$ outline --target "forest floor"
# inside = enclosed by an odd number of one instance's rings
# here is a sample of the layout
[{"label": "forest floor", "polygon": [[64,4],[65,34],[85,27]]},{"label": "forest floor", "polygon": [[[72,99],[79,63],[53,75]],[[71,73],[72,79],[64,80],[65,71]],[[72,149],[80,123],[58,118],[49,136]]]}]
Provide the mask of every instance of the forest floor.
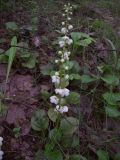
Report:
[{"label": "forest floor", "polygon": [[[19,43],[23,39],[28,42],[28,46],[31,52],[37,56],[37,64],[34,69],[30,69],[22,67],[17,60],[14,63],[10,73],[8,83],[5,83],[7,67],[6,63],[0,63],[0,92],[5,93],[5,97],[1,101],[6,109],[0,118],[0,133],[3,137],[4,141],[2,149],[5,153],[4,160],[33,160],[38,149],[43,149],[42,141],[36,132],[31,129],[31,118],[36,110],[39,108],[47,108],[48,102],[42,97],[41,92],[44,91],[50,91],[52,87],[51,81],[49,76],[45,76],[41,74],[41,69],[43,65],[47,65],[51,57],[54,57],[55,49],[53,49],[52,44],[57,36],[56,30],[60,28],[62,8],[64,1],[49,1],[35,0],[36,3],[20,2],[16,2],[15,4],[11,4],[13,8],[11,12],[9,4],[8,8],[2,7],[0,13],[0,40],[5,41],[0,43],[0,49],[5,51],[9,49],[11,39],[13,35],[17,34]],[[76,8],[73,14],[72,22],[74,27],[74,31],[82,31],[90,35],[96,39],[94,46],[89,47],[86,54],[86,60],[83,55],[82,58],[79,56],[75,57],[82,68],[86,63],[91,73],[95,73],[95,69],[102,61],[106,61],[111,52],[107,50],[109,47],[103,38],[108,38],[114,43],[119,55],[120,45],[120,2],[109,0],[105,0],[101,2],[96,0],[91,5],[91,0],[79,1],[72,1]],[[110,156],[120,153],[120,123],[119,119],[109,118],[108,117],[106,125],[106,116],[98,113],[99,103],[96,99],[91,100],[92,95],[83,92],[81,95],[80,109],[83,118],[80,124],[80,154],[91,160],[96,159],[96,150],[103,148],[107,150]],[[15,33],[9,33],[4,24],[8,22],[15,22],[22,29]],[[40,40],[40,44],[37,48],[35,45],[35,40],[36,36]],[[36,26],[34,32],[28,29],[32,25]],[[35,23],[30,21],[37,16],[38,19]],[[80,92],[80,90],[71,85],[72,88]],[[90,86],[88,90],[92,87]]]}]

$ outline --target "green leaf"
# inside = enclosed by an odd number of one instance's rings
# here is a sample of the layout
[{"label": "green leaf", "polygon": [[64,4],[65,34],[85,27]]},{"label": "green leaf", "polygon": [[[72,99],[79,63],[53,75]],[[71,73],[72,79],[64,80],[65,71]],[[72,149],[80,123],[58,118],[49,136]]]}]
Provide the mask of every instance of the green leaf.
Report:
[{"label": "green leaf", "polygon": [[81,32],[73,32],[72,31],[71,36],[74,42],[78,41],[81,37],[82,37]]},{"label": "green leaf", "polygon": [[53,150],[55,151],[45,152],[45,156],[47,159],[48,160],[63,160],[63,156],[61,152],[58,150]]},{"label": "green leaf", "polygon": [[70,61],[73,63],[73,67],[71,71],[73,73],[78,73],[80,70],[80,66],[78,62],[76,61]]},{"label": "green leaf", "polygon": [[68,135],[64,136],[60,139],[62,139],[61,143],[63,147],[68,148],[68,147],[71,148],[69,147],[73,148],[79,145],[79,138],[78,137],[74,135],[75,136],[71,135],[70,136]]},{"label": "green leaf", "polygon": [[41,91],[42,99],[46,101],[47,100],[50,98],[51,95],[52,94],[47,91]]},{"label": "green leaf", "polygon": [[107,106],[109,107],[105,107],[106,114],[110,117],[111,117],[115,118],[120,117],[120,112],[115,108],[111,107]]},{"label": "green leaf", "polygon": [[71,155],[69,160],[88,160],[86,158],[80,155],[76,154],[72,155]]},{"label": "green leaf", "polygon": [[[16,47],[11,47],[8,51],[9,54],[7,55],[9,56],[8,63],[7,73],[6,78],[6,83],[8,80],[9,74],[14,60],[16,52]],[[11,46],[16,46],[17,42],[17,40],[16,36],[14,36],[11,41]]]},{"label": "green leaf", "polygon": [[43,151],[39,150],[38,150],[35,155],[35,160],[46,160],[44,156],[44,155]]},{"label": "green leaf", "polygon": [[71,104],[80,104],[80,95],[76,92],[70,92],[70,95],[65,99]]},{"label": "green leaf", "polygon": [[100,71],[99,72],[103,73],[106,72],[111,72],[112,68],[113,69],[112,65],[105,65],[107,64],[99,66],[96,68]]},{"label": "green leaf", "polygon": [[120,101],[120,93],[115,93],[107,92],[103,94],[103,97],[106,102],[111,105],[118,105]]},{"label": "green leaf", "polygon": [[96,81],[98,79],[88,76],[90,75],[82,75],[81,78],[81,82],[84,83],[90,83]]},{"label": "green leaf", "polygon": [[51,143],[46,143],[45,148],[45,154],[53,150],[55,146],[55,145],[54,141],[51,141]]},{"label": "green leaf", "polygon": [[7,22],[6,24],[5,22],[6,28],[7,30],[11,30],[14,31],[18,30],[18,27],[16,23],[14,22]]},{"label": "green leaf", "polygon": [[103,75],[105,76],[101,78],[103,81],[109,85],[111,85],[115,86],[119,85],[119,77],[115,75],[110,75],[112,74],[108,75]]},{"label": "green leaf", "polygon": [[37,111],[36,111],[34,116],[32,117],[31,121],[31,125],[33,129],[37,131],[46,130],[47,129],[49,124],[49,120],[47,116],[45,111],[43,110],[39,110]]},{"label": "green leaf", "polygon": [[109,160],[109,156],[107,152],[103,150],[98,150],[97,153],[98,159],[101,160]]},{"label": "green leaf", "polygon": [[60,127],[64,135],[72,135],[78,128],[79,124],[79,120],[73,117],[67,117],[66,119],[62,119],[60,125]]},{"label": "green leaf", "polygon": [[5,63],[9,62],[8,61],[8,57],[4,54],[0,54],[0,62]]},{"label": "green leaf", "polygon": [[78,74],[70,74],[69,77],[70,80],[75,80],[73,79],[78,80],[80,79],[80,75]]},{"label": "green leaf", "polygon": [[88,39],[81,40],[77,42],[76,41],[76,45],[86,47],[90,44],[92,43],[92,39],[90,38],[86,38]]},{"label": "green leaf", "polygon": [[36,57],[32,55],[30,55],[30,56],[25,63],[22,63],[22,66],[27,68],[31,69],[35,68],[36,62]]},{"label": "green leaf", "polygon": [[48,110],[48,115],[51,121],[56,122],[56,121],[58,117],[58,113],[53,110],[55,109],[51,108]]},{"label": "green leaf", "polygon": [[45,65],[41,66],[41,73],[46,76],[46,75],[50,75],[52,70],[53,70],[53,66],[50,64]]},{"label": "green leaf", "polygon": [[62,135],[62,133],[60,129],[55,128],[53,129],[49,132],[49,136],[52,141],[56,141],[55,142],[60,140]]},{"label": "green leaf", "polygon": [[67,67],[68,65],[69,70],[71,70],[71,73],[75,73],[74,74],[79,72],[80,71],[80,67],[78,62],[76,61],[67,61],[63,66],[64,69],[66,65]]}]

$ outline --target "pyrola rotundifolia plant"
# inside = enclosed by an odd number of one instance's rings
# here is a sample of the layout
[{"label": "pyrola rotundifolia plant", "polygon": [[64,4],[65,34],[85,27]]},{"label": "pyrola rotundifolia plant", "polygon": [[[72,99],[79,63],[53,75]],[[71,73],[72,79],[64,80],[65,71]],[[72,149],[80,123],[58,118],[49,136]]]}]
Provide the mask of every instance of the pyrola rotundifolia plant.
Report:
[{"label": "pyrola rotundifolia plant", "polygon": [[69,37],[70,33],[70,32],[73,28],[74,27],[70,24],[72,12],[72,7],[69,2],[68,5],[64,5],[64,8],[65,12],[63,14],[64,20],[61,25],[62,25],[61,31],[60,31],[62,35],[60,39],[59,40],[58,45],[59,43],[59,49],[57,53],[57,57],[58,57],[55,61],[55,62],[58,66],[58,70],[51,76],[52,80],[52,84],[53,82],[55,86],[55,95],[51,96],[50,98],[50,102],[54,104],[55,104],[55,111],[61,113],[68,112],[68,107],[65,102],[65,97],[69,96],[70,92],[71,91],[67,88],[66,88],[69,84],[69,66],[67,65],[69,61],[70,56],[71,54],[70,49],[73,42],[73,40]]},{"label": "pyrola rotundifolia plant", "polygon": [[0,160],[1,160],[3,159],[3,155],[5,153],[1,150],[3,139],[4,138],[0,137]]}]

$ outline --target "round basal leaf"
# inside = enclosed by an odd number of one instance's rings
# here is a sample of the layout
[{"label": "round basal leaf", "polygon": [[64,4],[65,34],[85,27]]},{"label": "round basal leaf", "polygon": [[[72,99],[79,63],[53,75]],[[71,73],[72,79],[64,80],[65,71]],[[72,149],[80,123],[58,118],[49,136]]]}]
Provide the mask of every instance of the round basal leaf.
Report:
[{"label": "round basal leaf", "polygon": [[51,140],[56,142],[56,141],[61,139],[62,133],[60,129],[54,128],[56,129],[52,129],[49,133],[49,136]]},{"label": "round basal leaf", "polygon": [[66,119],[62,119],[60,124],[60,128],[61,128],[63,134],[66,135],[71,135],[78,129],[79,125],[79,120],[73,117],[67,117]]},{"label": "round basal leaf", "polygon": [[14,31],[18,30],[18,27],[16,23],[14,22],[7,22],[6,24],[5,22],[6,28],[7,30],[11,30]]},{"label": "round basal leaf", "polygon": [[54,149],[55,145],[54,141],[49,142],[51,143],[46,143],[45,146],[45,154],[52,151]]},{"label": "round basal leaf", "polygon": [[109,156],[107,152],[103,150],[98,150],[97,152],[98,160],[109,160]]},{"label": "round basal leaf", "polygon": [[103,81],[109,85],[117,86],[119,83],[119,77],[115,75],[110,75],[112,74],[108,75],[103,75],[105,76],[101,78]]},{"label": "round basal leaf", "polygon": [[120,113],[116,108],[112,107],[108,107],[110,106],[106,107],[105,108],[106,114],[110,117],[111,117],[115,118],[120,117]]},{"label": "round basal leaf", "polygon": [[79,137],[74,135],[73,138],[71,147],[73,147],[73,148],[79,145],[80,141]]},{"label": "round basal leaf", "polygon": [[45,157],[49,160],[63,160],[63,156],[61,152],[58,150],[53,151],[45,152]]},{"label": "round basal leaf", "polygon": [[69,159],[70,160],[88,160],[86,158],[80,155],[76,154],[72,155],[71,155]]},{"label": "round basal leaf", "polygon": [[92,42],[91,38],[86,38],[88,39],[81,40],[77,42],[76,41],[76,45],[86,47],[90,44],[92,43]]},{"label": "round basal leaf", "polygon": [[120,101],[120,93],[115,93],[107,92],[103,94],[103,97],[106,102],[111,105],[118,105]]},{"label": "round basal leaf", "polygon": [[38,150],[35,155],[35,160],[45,160],[44,154],[42,150]]},{"label": "round basal leaf", "polygon": [[31,121],[31,125],[34,130],[39,131],[47,129],[49,124],[49,120],[44,110],[38,110],[40,111],[36,111],[34,116],[32,117]]},{"label": "round basal leaf", "polygon": [[53,70],[53,65],[49,64],[45,65],[41,66],[40,70],[41,68],[41,73],[46,76],[46,75],[50,75],[52,70]]},{"label": "round basal leaf", "polygon": [[78,74],[70,74],[69,77],[70,80],[75,80],[73,79],[78,80],[80,79],[80,75]]},{"label": "round basal leaf", "polygon": [[48,111],[48,115],[51,121],[56,122],[56,121],[58,117],[58,113],[56,111],[55,112],[53,108],[50,108]]},{"label": "round basal leaf", "polygon": [[72,32],[71,34],[72,40],[73,38],[74,43],[78,41],[81,37],[81,32]]},{"label": "round basal leaf", "polygon": [[70,95],[65,99],[71,104],[80,104],[80,95],[76,92],[70,92]]},{"label": "round basal leaf", "polygon": [[71,148],[69,147],[73,148],[79,145],[79,138],[78,137],[74,135],[75,136],[71,135],[70,136],[68,135],[64,136],[60,139],[62,139],[61,144],[62,146],[67,148],[67,147]]},{"label": "round basal leaf", "polygon": [[73,63],[73,67],[71,72],[74,73],[78,73],[80,70],[80,66],[78,62],[76,61],[70,61]]},{"label": "round basal leaf", "polygon": [[68,148],[69,146],[69,149],[72,145],[73,138],[72,135],[68,136],[67,134],[66,136],[62,136],[62,138],[61,145],[66,148]]},{"label": "round basal leaf", "polygon": [[31,69],[35,68],[36,62],[36,57],[32,55],[30,55],[30,56],[25,63],[22,63],[22,66],[27,68]]},{"label": "round basal leaf", "polygon": [[90,75],[82,75],[81,78],[81,82],[84,83],[90,83],[96,81],[98,79],[88,76]]}]

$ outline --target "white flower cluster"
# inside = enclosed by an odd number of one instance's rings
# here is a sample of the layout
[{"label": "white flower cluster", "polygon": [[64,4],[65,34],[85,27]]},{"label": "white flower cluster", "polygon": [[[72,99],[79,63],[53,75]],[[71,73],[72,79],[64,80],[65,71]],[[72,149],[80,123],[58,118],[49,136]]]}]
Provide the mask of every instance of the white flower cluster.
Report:
[{"label": "white flower cluster", "polygon": [[4,152],[2,150],[1,152],[1,147],[3,142],[3,138],[1,136],[0,138],[0,160],[4,159],[3,158],[3,156]]},{"label": "white flower cluster", "polygon": [[70,90],[66,88],[67,87],[62,84],[68,82],[69,85],[69,67],[66,62],[69,61],[69,56],[70,58],[71,53],[68,48],[72,45],[73,41],[68,35],[69,31],[73,29],[73,27],[69,22],[71,19],[70,15],[72,15],[72,7],[69,2],[67,5],[64,5],[65,13],[62,15],[64,16],[66,20],[63,22],[62,23],[62,27],[61,32],[62,36],[59,41],[59,43],[60,51],[58,51],[58,55],[60,58],[55,60],[55,63],[58,64],[59,64],[59,71],[56,71],[54,75],[50,78],[52,78],[52,83],[54,83],[56,88],[55,89],[55,93],[56,95],[50,97],[50,102],[56,105],[55,111],[62,113],[68,112],[68,106],[62,104],[64,98],[70,95]]}]

